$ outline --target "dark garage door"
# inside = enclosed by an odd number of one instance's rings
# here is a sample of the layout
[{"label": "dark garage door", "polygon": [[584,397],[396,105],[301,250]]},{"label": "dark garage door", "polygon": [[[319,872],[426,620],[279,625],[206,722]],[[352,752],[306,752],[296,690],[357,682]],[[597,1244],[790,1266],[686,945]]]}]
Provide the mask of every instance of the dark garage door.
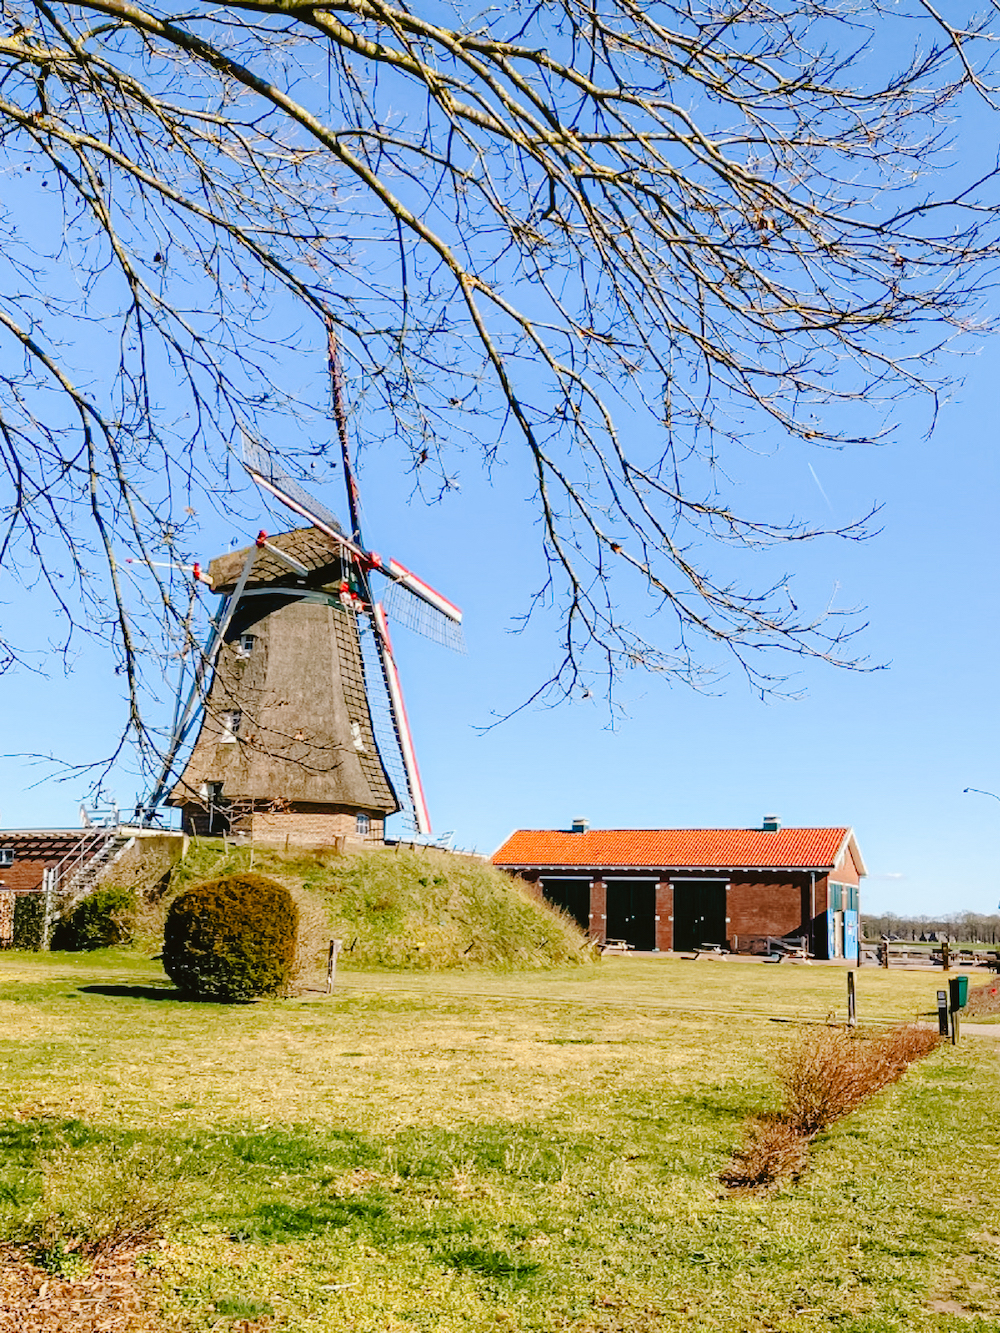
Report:
[{"label": "dark garage door", "polygon": [[631,948],[644,951],[654,950],[656,942],[655,921],[655,903],[656,881],[624,880],[608,879],[607,884],[606,934],[609,939],[623,939]]},{"label": "dark garage door", "polygon": [[705,881],[674,882],[674,937],[673,949],[678,950],[691,950],[707,944],[725,947],[727,940],[726,913],[726,881]]},{"label": "dark garage door", "polygon": [[554,878],[543,878],[542,883],[543,896],[549,903],[564,910],[575,919],[582,930],[588,931],[589,925],[591,879],[587,878],[564,879]]}]

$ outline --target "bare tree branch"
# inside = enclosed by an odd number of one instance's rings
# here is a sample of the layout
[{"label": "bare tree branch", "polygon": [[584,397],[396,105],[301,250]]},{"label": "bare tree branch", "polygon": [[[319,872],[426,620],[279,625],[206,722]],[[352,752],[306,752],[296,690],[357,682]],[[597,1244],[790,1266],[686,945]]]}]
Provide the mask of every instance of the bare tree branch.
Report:
[{"label": "bare tree branch", "polygon": [[[122,580],[121,558],[188,560],[197,517],[243,429],[314,461],[327,457],[324,403],[295,368],[335,328],[365,446],[407,458],[419,489],[432,496],[452,487],[456,456],[473,444],[488,465],[520,465],[537,503],[542,577],[526,615],[554,607],[562,622],[560,658],[543,690],[559,694],[639,665],[701,686],[729,657],[766,693],[786,675],[766,650],[856,666],[857,619],[825,607],[800,611],[783,576],[756,588],[760,549],[817,538],[863,539],[873,516],[831,532],[776,515],[742,514],[734,504],[723,461],[750,438],[778,435],[831,446],[885,439],[893,401],[913,391],[939,392],[934,354],[986,326],[997,248],[995,167],[959,180],[951,126],[969,97],[994,106],[995,36],[986,17],[947,15],[924,0],[888,5],[821,0],[640,4],[632,0],[567,0],[475,14],[372,0],[172,6],[123,0],[6,0],[0,20],[0,142],[6,162],[0,199],[0,559],[4,578],[46,588],[63,614],[65,653],[80,629],[106,637],[125,681],[129,730],[153,755],[142,709],[167,637],[183,655],[193,652],[192,607],[182,573],[151,574],[144,597]],[[649,637],[626,612],[634,587],[652,601]],[[0,641],[0,670],[18,659],[18,648]]]}]

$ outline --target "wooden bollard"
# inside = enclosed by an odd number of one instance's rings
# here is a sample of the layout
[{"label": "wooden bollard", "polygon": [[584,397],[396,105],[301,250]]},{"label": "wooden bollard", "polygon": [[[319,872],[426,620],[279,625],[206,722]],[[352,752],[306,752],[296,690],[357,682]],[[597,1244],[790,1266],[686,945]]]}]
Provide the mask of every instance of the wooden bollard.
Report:
[{"label": "wooden bollard", "polygon": [[337,963],[338,956],[344,943],[341,939],[331,939],[329,943],[328,958],[326,992],[329,996],[333,991],[336,977]]}]

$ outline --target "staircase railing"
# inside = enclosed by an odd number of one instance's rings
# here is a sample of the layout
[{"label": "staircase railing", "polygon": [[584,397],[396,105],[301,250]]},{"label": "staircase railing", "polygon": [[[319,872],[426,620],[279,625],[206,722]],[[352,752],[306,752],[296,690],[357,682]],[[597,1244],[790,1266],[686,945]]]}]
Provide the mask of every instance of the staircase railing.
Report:
[{"label": "staircase railing", "polygon": [[81,872],[112,845],[119,836],[118,826],[96,826],[86,830],[78,843],[57,864],[46,871],[44,878],[44,913],[42,937],[42,948],[47,948],[56,911],[56,904],[65,883],[67,891]]}]

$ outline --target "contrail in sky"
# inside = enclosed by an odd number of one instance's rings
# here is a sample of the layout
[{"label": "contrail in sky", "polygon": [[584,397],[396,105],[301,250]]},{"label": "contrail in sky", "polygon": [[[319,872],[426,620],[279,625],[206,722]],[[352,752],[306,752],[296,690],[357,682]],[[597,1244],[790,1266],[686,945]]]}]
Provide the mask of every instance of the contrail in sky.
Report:
[{"label": "contrail in sky", "polygon": [[834,510],[829,498],[820,481],[811,463],[807,461],[807,465],[815,483],[831,512],[834,513]]}]

